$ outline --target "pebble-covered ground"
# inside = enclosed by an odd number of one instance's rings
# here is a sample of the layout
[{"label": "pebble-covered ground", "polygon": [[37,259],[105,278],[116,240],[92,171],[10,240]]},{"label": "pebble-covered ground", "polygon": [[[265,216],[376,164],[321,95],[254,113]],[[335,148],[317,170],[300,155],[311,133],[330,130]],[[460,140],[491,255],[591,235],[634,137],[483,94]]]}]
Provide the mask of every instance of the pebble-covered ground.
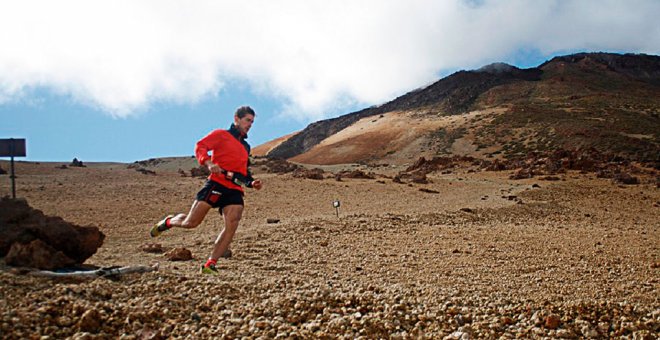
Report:
[{"label": "pebble-covered ground", "polygon": [[[508,180],[509,172],[455,173],[430,176],[431,184],[398,184],[389,179],[302,180],[288,175],[260,174],[266,183],[263,191],[248,191],[244,219],[232,247],[233,257],[220,262],[220,277],[203,276],[197,273],[222,225],[221,217],[213,211],[202,226],[190,231],[172,230],[153,240],[147,235],[150,225],[167,214],[187,210],[202,180],[171,173],[141,174],[122,165],[59,169],[50,163],[18,163],[18,196],[26,198],[31,206],[81,225],[98,225],[107,236],[104,246],[86,263],[100,267],[160,264],[156,272],[126,275],[115,279],[52,279],[32,277],[3,266],[0,275],[0,338],[149,339],[180,338],[405,338],[459,339],[474,338],[603,338],[657,339],[660,329],[660,191],[651,178],[639,185],[622,186],[589,174],[570,173],[558,181]],[[143,252],[141,246],[156,242],[166,249],[183,246],[193,252],[193,261],[168,262],[163,255]],[[339,217],[331,202],[340,199]],[[9,183],[1,182],[0,192],[8,192]]]}]

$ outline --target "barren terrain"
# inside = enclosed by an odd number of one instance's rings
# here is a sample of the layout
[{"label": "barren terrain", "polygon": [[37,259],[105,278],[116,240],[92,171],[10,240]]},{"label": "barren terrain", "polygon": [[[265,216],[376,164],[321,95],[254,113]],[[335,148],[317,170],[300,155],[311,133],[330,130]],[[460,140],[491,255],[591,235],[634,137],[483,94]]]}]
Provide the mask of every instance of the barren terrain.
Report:
[{"label": "barren terrain", "polygon": [[[201,276],[198,271],[222,225],[221,216],[213,211],[197,230],[172,230],[153,240],[147,235],[151,225],[167,214],[187,211],[204,179],[179,176],[171,166],[155,164],[156,176],[128,169],[126,164],[89,164],[84,168],[57,168],[61,164],[17,162],[17,194],[35,208],[77,224],[98,226],[106,235],[104,246],[85,263],[98,267],[159,264],[158,272],[131,274],[112,280],[56,280],[27,276],[4,266],[0,273],[0,338],[172,338],[184,337],[195,338],[445,338],[553,337],[557,338],[598,337],[656,338],[660,329],[660,192],[654,178],[642,178],[642,185],[623,185],[589,174],[567,173],[558,181],[508,180],[509,172],[468,172],[464,169],[429,175],[430,184],[400,184],[385,176],[374,179],[313,180],[256,171],[266,184],[262,191],[247,190],[245,215],[232,246],[233,257],[220,261],[220,277]],[[192,251],[195,260],[171,263],[163,255],[143,252],[141,246],[158,241],[165,248],[184,247]],[[9,175],[1,175],[0,195],[11,195]],[[391,166],[365,170],[391,175],[402,169]],[[338,216],[331,202],[341,200]],[[0,167],[7,170],[9,162],[0,162]],[[266,219],[279,219],[279,223],[268,223]]]}]

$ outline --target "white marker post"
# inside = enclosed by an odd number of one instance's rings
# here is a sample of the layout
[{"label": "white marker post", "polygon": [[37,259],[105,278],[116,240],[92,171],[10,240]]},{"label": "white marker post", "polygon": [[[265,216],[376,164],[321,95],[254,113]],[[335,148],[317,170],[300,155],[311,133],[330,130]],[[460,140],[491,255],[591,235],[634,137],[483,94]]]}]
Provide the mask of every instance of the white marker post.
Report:
[{"label": "white marker post", "polygon": [[339,200],[338,199],[333,202],[333,206],[335,207],[336,211],[337,218],[339,218],[339,208],[341,204]]}]

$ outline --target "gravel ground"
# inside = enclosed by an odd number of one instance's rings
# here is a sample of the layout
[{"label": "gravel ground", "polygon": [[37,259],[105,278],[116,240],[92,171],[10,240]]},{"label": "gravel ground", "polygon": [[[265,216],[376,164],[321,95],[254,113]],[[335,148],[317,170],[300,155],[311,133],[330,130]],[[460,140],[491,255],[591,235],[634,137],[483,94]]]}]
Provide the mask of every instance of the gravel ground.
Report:
[{"label": "gravel ground", "polygon": [[[285,175],[263,174],[265,190],[247,192],[245,216],[232,247],[234,257],[220,262],[220,277],[206,277],[197,272],[222,224],[220,215],[211,212],[203,225],[192,231],[173,230],[154,240],[148,237],[149,226],[166,214],[187,210],[202,180],[165,173],[145,175],[120,165],[57,170],[53,163],[17,163],[18,194],[36,208],[78,224],[99,226],[107,236],[105,245],[86,263],[98,266],[160,264],[157,272],[127,275],[114,279],[49,279],[27,276],[5,266],[0,271],[0,338],[144,339],[177,338],[546,338],[604,338],[657,339],[660,328],[660,192],[651,178],[640,185],[623,186],[589,175],[570,173],[558,181],[508,180],[509,172],[460,173],[431,176],[432,183],[424,185],[396,184],[386,177],[375,180],[305,180]],[[186,247],[196,259],[171,263],[161,254],[144,253],[139,247],[156,241],[165,248]],[[334,199],[342,200],[338,218],[332,204]],[[2,182],[0,192],[9,192],[9,183]],[[280,219],[279,223],[266,223],[269,218]],[[422,187],[438,193],[419,192]]]}]

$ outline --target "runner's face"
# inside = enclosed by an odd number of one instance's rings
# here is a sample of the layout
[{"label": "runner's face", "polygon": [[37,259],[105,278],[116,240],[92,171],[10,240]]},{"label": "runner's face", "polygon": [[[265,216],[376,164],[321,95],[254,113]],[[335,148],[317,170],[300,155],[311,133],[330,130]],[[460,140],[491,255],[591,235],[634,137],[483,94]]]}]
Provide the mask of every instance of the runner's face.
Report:
[{"label": "runner's face", "polygon": [[243,135],[247,135],[247,134],[251,127],[254,121],[254,115],[248,114],[246,114],[243,118],[239,118],[236,114],[235,119],[235,125]]}]

